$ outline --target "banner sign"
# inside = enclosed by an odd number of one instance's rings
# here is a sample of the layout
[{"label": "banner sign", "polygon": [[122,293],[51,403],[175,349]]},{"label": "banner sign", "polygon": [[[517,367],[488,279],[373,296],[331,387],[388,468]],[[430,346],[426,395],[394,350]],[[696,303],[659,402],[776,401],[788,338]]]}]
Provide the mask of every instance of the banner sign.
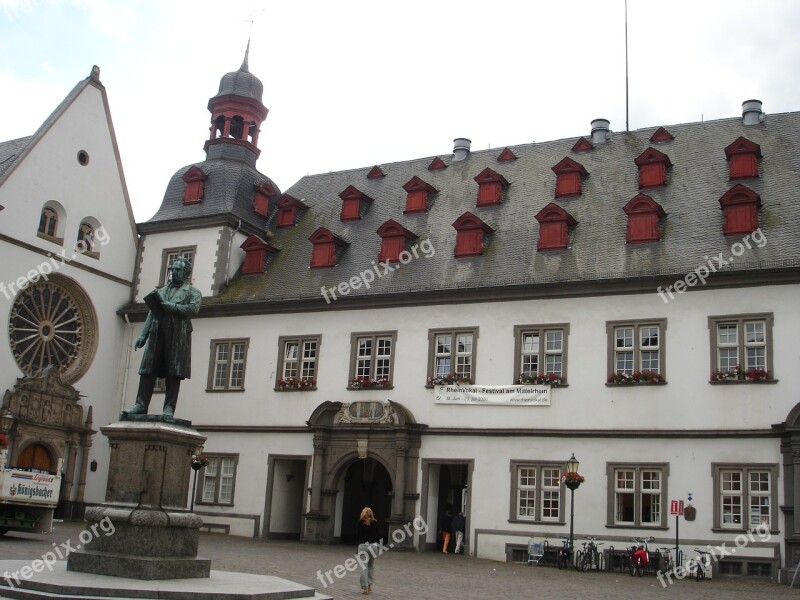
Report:
[{"label": "banner sign", "polygon": [[61,477],[44,473],[39,473],[10,469],[0,471],[0,502],[38,503],[54,505],[58,502],[60,487]]},{"label": "banner sign", "polygon": [[440,404],[471,404],[518,406],[547,406],[551,405],[550,396],[551,385],[520,385],[498,386],[470,385],[436,385],[435,390],[435,403]]}]

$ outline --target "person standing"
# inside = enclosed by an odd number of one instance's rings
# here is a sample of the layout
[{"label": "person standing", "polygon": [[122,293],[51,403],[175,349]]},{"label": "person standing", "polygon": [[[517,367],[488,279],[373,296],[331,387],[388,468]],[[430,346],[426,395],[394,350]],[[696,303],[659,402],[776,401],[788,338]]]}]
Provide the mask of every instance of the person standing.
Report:
[{"label": "person standing", "polygon": [[447,509],[443,518],[440,525],[440,530],[442,534],[443,540],[442,553],[448,553],[448,548],[450,543],[451,537],[452,515],[451,511]]},{"label": "person standing", "polygon": [[358,547],[358,554],[368,559],[360,564],[364,565],[360,577],[360,582],[362,590],[362,594],[366,595],[372,593],[372,585],[374,582],[374,561],[377,551],[374,545],[380,543],[380,535],[378,525],[371,507],[364,507],[361,512],[359,522],[357,527]]},{"label": "person standing", "polygon": [[452,532],[455,536],[455,545],[454,554],[460,554],[463,543],[465,532],[465,518],[463,512],[459,512],[456,516],[453,517],[451,527]]}]

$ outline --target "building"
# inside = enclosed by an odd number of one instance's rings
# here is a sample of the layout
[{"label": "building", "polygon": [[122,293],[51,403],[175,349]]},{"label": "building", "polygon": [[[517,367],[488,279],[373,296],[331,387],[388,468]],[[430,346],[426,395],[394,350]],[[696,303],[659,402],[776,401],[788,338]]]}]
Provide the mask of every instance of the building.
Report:
[{"label": "building", "polygon": [[132,330],[114,312],[130,298],[137,237],[105,89],[99,79],[99,68],[93,67],[90,76],[79,83],[32,136],[0,143],[0,299],[8,326],[8,343],[0,346],[4,414],[10,410],[14,416],[10,465],[52,471],[63,465],[61,516],[80,516],[86,501],[99,502],[104,498],[109,451],[107,443],[93,444],[95,428],[117,418],[125,372],[124,352]]},{"label": "building", "polygon": [[[625,547],[634,536],[655,536],[655,547],[674,545],[673,499],[696,508],[696,520],[679,519],[684,551],[708,544],[740,544],[736,553],[714,562],[715,573],[776,577],[796,565],[800,540],[796,462],[800,440],[800,409],[790,382],[800,354],[796,305],[799,278],[800,207],[796,204],[800,113],[765,115],[760,101],[746,101],[741,117],[613,133],[608,120],[594,120],[587,136],[473,152],[467,138],[456,139],[452,153],[303,178],[285,191],[255,168],[266,114],[261,81],[249,72],[247,54],[241,68],[222,77],[218,92],[207,103],[212,119],[205,160],[176,169],[155,217],[140,225],[130,302],[119,301],[115,325],[126,370],[117,404],[133,405],[140,357],[129,349],[147,314],[141,298],[166,279],[170,261],[181,255],[192,259],[194,284],[204,294],[201,312],[193,321],[193,377],[182,384],[177,413],[208,437],[193,499],[196,513],[237,535],[323,542],[352,542],[358,511],[370,504],[394,543],[422,550],[437,550],[437,526],[447,510],[465,511],[468,552],[500,561],[525,557],[528,539],[596,536],[606,546]],[[562,477],[573,454],[585,479],[571,501]],[[407,526],[422,519],[429,525],[427,533]]]},{"label": "building", "polygon": [[[800,350],[796,335],[800,223],[797,176],[800,113],[764,115],[760,101],[746,101],[742,117],[617,133],[599,118],[587,136],[473,152],[467,139],[456,139],[453,153],[303,178],[284,192],[255,169],[260,127],[266,115],[260,82],[248,71],[246,58],[241,70],[225,75],[208,106],[213,119],[206,160],[177,170],[155,217],[139,226],[141,240],[134,301],[119,313],[136,324],[145,318],[141,295],[164,278],[171,256],[194,257],[194,284],[204,292],[203,307],[194,324],[195,377],[184,383],[178,413],[209,437],[204,449],[211,462],[199,474],[194,506],[208,522],[229,525],[233,534],[324,542],[351,541],[359,508],[370,504],[396,542],[422,549],[436,548],[436,525],[447,508],[466,512],[468,550],[482,557],[509,561],[524,555],[529,537],[548,537],[551,544],[570,531],[569,498],[561,477],[573,453],[586,480],[575,494],[574,532],[623,548],[633,536],[653,535],[662,547],[675,544],[671,500],[693,504],[698,518],[679,524],[687,546],[730,543],[760,525],[771,532],[715,565],[715,572],[777,577],[779,570],[796,563],[794,448],[798,442],[798,406],[790,383]],[[549,383],[538,403],[476,401],[434,386],[454,382],[484,386]],[[431,526],[426,535],[403,535],[402,526],[421,516]],[[128,376],[127,404],[135,394],[134,377]]]}]

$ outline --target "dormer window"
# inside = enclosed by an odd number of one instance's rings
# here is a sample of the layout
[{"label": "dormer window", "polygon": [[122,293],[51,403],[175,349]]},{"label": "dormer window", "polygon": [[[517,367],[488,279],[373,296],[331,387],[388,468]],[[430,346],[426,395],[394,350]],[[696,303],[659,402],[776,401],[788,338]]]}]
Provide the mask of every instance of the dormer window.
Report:
[{"label": "dormer window", "polygon": [[374,200],[353,186],[351,184],[342,192],[339,195],[343,202],[341,212],[341,221],[360,220],[367,205]]},{"label": "dormer window", "polygon": [[297,222],[299,214],[306,210],[307,206],[303,203],[290,195],[284,194],[277,202],[278,211],[276,221],[276,225],[278,228],[294,226]]},{"label": "dormer window", "polygon": [[486,168],[477,176],[473,179],[478,183],[479,187],[477,201],[477,206],[481,207],[495,205],[502,203],[502,195],[503,189],[509,185],[509,182],[501,175],[489,168]]},{"label": "dormer window", "polygon": [[379,166],[375,165],[369,172],[367,175],[367,179],[380,179],[385,177],[385,173]]},{"label": "dormer window", "polygon": [[424,212],[428,210],[429,204],[429,195],[437,193],[435,188],[418,177],[414,176],[410,181],[402,187],[407,193],[406,206],[404,212],[409,213]]},{"label": "dormer window", "polygon": [[444,162],[440,157],[435,157],[428,166],[428,170],[434,171],[435,170],[443,170],[448,166]]},{"label": "dormer window", "polygon": [[537,250],[545,250],[566,249],[569,244],[569,233],[571,228],[575,227],[577,223],[573,217],[563,209],[557,205],[551,202],[540,211],[535,217],[540,225],[539,238],[537,246]]},{"label": "dormer window", "polygon": [[345,247],[348,243],[335,235],[326,228],[322,227],[314,232],[309,238],[313,245],[310,268],[326,268],[336,266],[339,251]]},{"label": "dormer window", "polygon": [[266,218],[269,214],[270,208],[270,203],[276,195],[276,191],[270,182],[266,181],[254,186],[253,211]]},{"label": "dormer window", "polygon": [[658,241],[661,237],[661,230],[659,226],[659,220],[667,216],[660,205],[647,195],[639,194],[628,202],[623,209],[628,216],[626,239],[626,243],[644,243]]},{"label": "dormer window", "polygon": [[186,185],[183,197],[183,204],[186,205],[198,203],[201,201],[204,195],[204,183],[207,176],[198,168],[193,166],[181,177]]},{"label": "dormer window", "polygon": [[652,148],[649,148],[635,159],[635,163],[639,168],[639,187],[644,188],[665,186],[667,178],[667,169],[672,166],[668,156]]},{"label": "dormer window", "polygon": [[492,228],[472,213],[466,212],[455,221],[452,225],[457,231],[456,244],[454,254],[457,257],[465,257],[478,256],[482,254],[485,248],[488,238],[494,231]]},{"label": "dormer window", "polygon": [[400,261],[400,256],[406,249],[407,244],[417,238],[415,234],[401,226],[400,224],[393,220],[389,220],[376,231],[381,238],[381,247],[378,261],[388,263]]},{"label": "dormer window", "polygon": [[650,138],[650,141],[655,143],[666,142],[672,141],[675,137],[663,127],[659,127]]},{"label": "dormer window", "polygon": [[500,154],[497,159],[500,162],[506,162],[515,161],[517,158],[513,151],[506,147]]},{"label": "dormer window", "polygon": [[758,217],[758,210],[761,205],[760,196],[745,186],[738,184],[726,193],[719,201],[724,213],[723,231],[725,235],[750,233],[759,228]]},{"label": "dormer window", "polygon": [[582,179],[588,176],[588,173],[584,167],[572,159],[566,157],[551,169],[556,175],[555,197],[560,198],[580,195]]},{"label": "dormer window", "polygon": [[267,243],[267,242],[255,235],[250,235],[240,247],[245,253],[245,258],[242,267],[242,275],[249,275],[263,273],[266,269],[268,259],[271,255],[276,254],[278,250]]},{"label": "dormer window", "polygon": [[729,165],[729,174],[731,180],[755,177],[759,176],[759,160],[762,156],[760,146],[750,141],[743,137],[740,137],[724,149]]}]

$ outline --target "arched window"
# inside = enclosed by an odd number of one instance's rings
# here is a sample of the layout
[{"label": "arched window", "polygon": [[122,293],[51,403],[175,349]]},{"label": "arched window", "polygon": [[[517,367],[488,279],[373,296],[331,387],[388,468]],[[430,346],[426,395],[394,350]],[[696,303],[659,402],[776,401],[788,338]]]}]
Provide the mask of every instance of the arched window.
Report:
[{"label": "arched window", "polygon": [[58,216],[55,210],[49,207],[45,207],[42,211],[38,231],[41,234],[51,237],[56,237],[58,221]]},{"label": "arched window", "polygon": [[77,237],[76,250],[80,253],[90,253],[94,252],[94,241],[95,231],[93,226],[85,221],[80,224]]},{"label": "arched window", "polygon": [[242,117],[237,115],[232,119],[230,127],[230,137],[237,139],[243,139],[244,122]]}]

